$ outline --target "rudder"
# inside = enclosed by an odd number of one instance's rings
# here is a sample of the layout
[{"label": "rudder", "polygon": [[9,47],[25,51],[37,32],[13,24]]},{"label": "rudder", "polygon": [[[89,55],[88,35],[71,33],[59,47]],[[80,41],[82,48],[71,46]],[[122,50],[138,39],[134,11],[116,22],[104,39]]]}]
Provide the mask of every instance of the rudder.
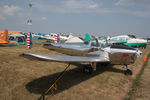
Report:
[{"label": "rudder", "polygon": [[92,38],[91,37],[87,32],[85,35],[84,43],[87,44],[89,44]]},{"label": "rudder", "polygon": [[8,43],[8,30],[6,28],[3,33],[0,34],[0,43]]}]

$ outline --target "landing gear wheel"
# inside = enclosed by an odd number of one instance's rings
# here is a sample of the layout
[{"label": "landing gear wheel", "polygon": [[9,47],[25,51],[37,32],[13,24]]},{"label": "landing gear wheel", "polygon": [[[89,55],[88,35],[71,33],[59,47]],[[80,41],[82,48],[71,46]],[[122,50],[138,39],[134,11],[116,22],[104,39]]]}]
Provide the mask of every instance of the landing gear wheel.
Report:
[{"label": "landing gear wheel", "polygon": [[85,66],[83,69],[83,73],[88,74],[89,75],[93,73],[93,68],[90,66]]},{"label": "landing gear wheel", "polygon": [[129,69],[128,69],[123,73],[126,75],[132,75],[132,71]]}]

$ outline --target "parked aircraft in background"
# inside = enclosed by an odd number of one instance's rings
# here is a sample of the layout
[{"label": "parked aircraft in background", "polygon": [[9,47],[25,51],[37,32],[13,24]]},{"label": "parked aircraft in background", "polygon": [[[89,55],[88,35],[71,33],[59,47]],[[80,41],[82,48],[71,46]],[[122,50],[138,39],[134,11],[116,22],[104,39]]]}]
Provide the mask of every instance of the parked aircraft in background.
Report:
[{"label": "parked aircraft in background", "polygon": [[51,40],[55,40],[55,37],[58,35],[55,33],[50,33],[52,34],[48,34],[42,37],[44,39]]},{"label": "parked aircraft in background", "polygon": [[9,43],[16,43],[16,41],[8,41],[8,30],[6,29],[2,32],[4,33],[0,33],[0,45],[7,45]]},{"label": "parked aircraft in background", "polygon": [[[48,34],[42,33],[32,33],[32,39],[36,40],[40,40],[46,35]],[[27,32],[26,35],[28,34]]]},{"label": "parked aircraft in background", "polygon": [[6,45],[25,45],[26,44],[25,35],[23,35],[19,33],[14,33],[8,34],[8,30],[5,29],[2,34],[1,32],[0,35],[0,44],[3,45],[1,44]]},{"label": "parked aircraft in background", "polygon": [[8,35],[8,41],[16,41],[16,43],[8,43],[8,45],[26,45],[26,42],[25,35],[23,35],[18,33],[14,34],[16,33]]},{"label": "parked aircraft in background", "polygon": [[41,37],[41,38],[49,40],[55,40],[56,36],[58,36],[58,34],[59,34],[59,39],[62,40],[67,40],[69,38],[66,36],[60,34],[60,33],[59,33],[52,33],[48,34],[44,36]]},{"label": "parked aircraft in background", "polygon": [[111,37],[110,40],[113,41],[121,42],[125,45],[131,47],[146,47],[147,45],[147,40],[142,39],[134,38],[128,35],[121,35],[119,36]]}]

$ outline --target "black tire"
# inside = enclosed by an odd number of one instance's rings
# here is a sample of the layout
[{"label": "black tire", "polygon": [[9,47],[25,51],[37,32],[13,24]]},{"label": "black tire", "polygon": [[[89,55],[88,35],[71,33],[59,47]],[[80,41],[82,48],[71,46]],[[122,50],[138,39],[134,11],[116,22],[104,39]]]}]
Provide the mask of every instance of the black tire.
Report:
[{"label": "black tire", "polygon": [[93,73],[93,68],[90,66],[85,66],[83,69],[83,73],[88,74],[89,75]]},{"label": "black tire", "polygon": [[128,69],[123,73],[126,75],[132,75],[132,71],[129,69]]}]

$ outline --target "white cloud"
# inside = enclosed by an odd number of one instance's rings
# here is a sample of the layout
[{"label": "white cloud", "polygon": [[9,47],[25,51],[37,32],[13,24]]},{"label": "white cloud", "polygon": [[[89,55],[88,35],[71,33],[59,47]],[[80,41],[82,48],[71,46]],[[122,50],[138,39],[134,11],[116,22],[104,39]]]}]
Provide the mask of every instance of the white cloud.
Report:
[{"label": "white cloud", "polygon": [[19,12],[23,9],[21,7],[14,5],[4,5],[0,7],[0,13],[1,11],[0,18],[0,22],[1,20],[4,24],[5,22],[3,21],[6,21],[8,19],[12,20],[13,22],[13,20],[18,18],[19,19],[15,22],[18,23],[18,21],[22,19],[23,18],[24,18],[23,14],[26,12],[21,13],[23,12]]},{"label": "white cloud", "polygon": [[11,6],[5,5],[4,5],[2,9],[4,9],[2,11],[4,14],[12,16],[13,15],[20,10],[22,9],[18,6],[10,5]]},{"label": "white cloud", "polygon": [[121,9],[117,11],[114,13],[119,13],[131,15],[142,17],[150,17],[150,12],[148,10],[144,11],[140,10],[129,10],[125,9]]},{"label": "white cloud", "polygon": [[127,5],[131,3],[127,0],[120,0],[116,3],[114,4],[118,6],[124,5]]},{"label": "white cloud", "polygon": [[22,9],[18,6],[10,5],[11,6],[5,5],[2,7],[0,7],[0,13],[1,11],[0,18],[1,21],[6,19],[7,16],[12,16],[16,14],[17,12],[21,10]]},{"label": "white cloud", "polygon": [[37,17],[33,18],[35,21],[47,21],[49,19],[46,17]]},{"label": "white cloud", "polygon": [[148,17],[150,17],[150,12],[148,11],[137,11],[130,13],[133,14],[137,16]]},{"label": "white cloud", "polygon": [[41,17],[40,19],[44,21],[44,20],[48,20],[48,18],[46,17]]},{"label": "white cloud", "polygon": [[[34,7],[38,8],[39,10],[40,11],[48,13],[52,12],[59,13],[98,13],[102,14],[107,13],[116,13],[114,14],[119,13],[117,14],[121,13],[128,14],[136,16],[149,16],[149,14],[148,9],[150,8],[139,9],[143,7],[139,7],[138,9],[134,9],[130,8],[128,9],[120,8],[121,5],[134,5],[132,4],[136,5],[140,4],[140,3],[144,5],[144,4],[149,2],[150,0],[149,1],[147,0],[120,0],[116,3],[117,7],[116,9],[116,7],[106,8],[106,7],[104,8],[105,5],[101,5],[104,3],[100,2],[97,2],[93,0],[66,0],[64,1],[64,0],[62,1],[57,4],[50,3],[50,4],[45,3],[41,2],[33,2]],[[43,18],[37,20],[47,20],[47,18],[46,18],[43,17]]]},{"label": "white cloud", "polygon": [[95,8],[96,8],[100,5],[96,4],[92,4],[94,5],[89,5],[88,8],[92,9]]},{"label": "white cloud", "polygon": [[49,3],[37,2],[33,2],[32,5],[33,3],[33,7],[38,9],[39,11],[44,12],[51,12],[56,11],[54,10],[58,7],[56,5],[48,4]]},{"label": "white cloud", "polygon": [[68,0],[64,2],[64,6],[68,7],[69,8],[90,8],[88,9],[98,8],[100,5],[92,0]]},{"label": "white cloud", "polygon": [[120,0],[116,3],[114,4],[118,6],[132,5],[149,5],[150,4],[150,0]]},{"label": "white cloud", "polygon": [[118,10],[117,9],[118,13],[123,13],[133,15],[135,16],[148,17],[150,16],[150,5],[149,7],[150,3],[150,0],[120,0],[114,4],[118,7],[123,6],[125,6],[130,7],[128,9],[120,8],[120,10]]},{"label": "white cloud", "polygon": [[62,1],[58,4],[54,4],[52,3],[48,4],[41,2],[33,2],[34,7],[38,9],[40,9],[38,10],[44,12],[48,12],[63,13],[93,13],[91,12],[98,13],[106,13],[108,12],[108,8],[107,10],[103,8],[101,8],[102,4],[102,3],[95,2],[92,0],[64,0],[66,1]]},{"label": "white cloud", "polygon": [[48,6],[49,5],[38,2],[33,2],[32,5],[33,3],[33,7],[40,9],[44,9],[48,7]]},{"label": "white cloud", "polygon": [[0,17],[0,21],[3,20],[5,20],[5,16],[4,18],[1,14]]}]

